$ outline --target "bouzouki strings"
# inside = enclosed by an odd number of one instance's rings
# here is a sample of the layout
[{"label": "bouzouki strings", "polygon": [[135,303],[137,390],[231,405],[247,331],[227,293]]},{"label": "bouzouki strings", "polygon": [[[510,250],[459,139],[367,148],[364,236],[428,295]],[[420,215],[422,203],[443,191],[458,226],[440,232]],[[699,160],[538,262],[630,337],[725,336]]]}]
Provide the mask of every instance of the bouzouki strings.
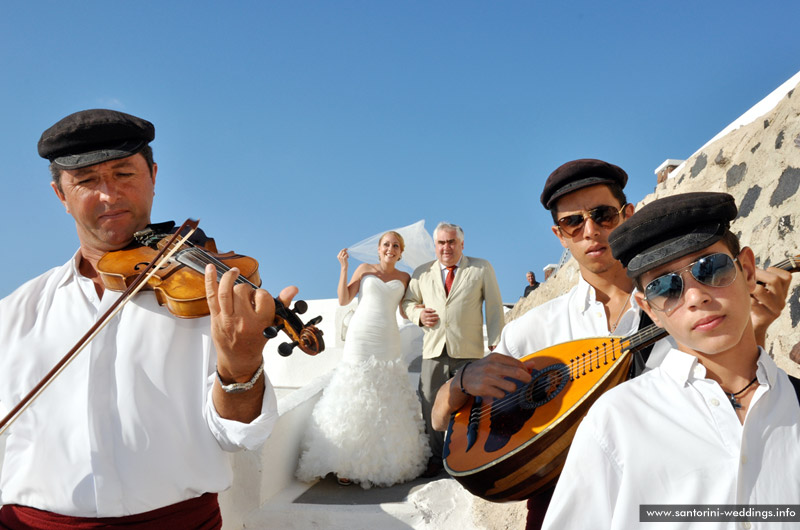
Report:
[{"label": "bouzouki strings", "polygon": [[[631,348],[664,334],[663,330],[654,325],[650,325],[635,335],[621,339],[617,342],[611,340],[611,344],[603,349],[589,352],[589,359],[582,359],[574,366],[567,366],[555,373],[568,377],[572,372],[578,373],[592,370],[595,365],[601,363],[606,364],[607,360],[600,361],[600,355],[612,354],[612,358],[610,362],[614,362],[618,359],[617,354],[621,354]],[[528,393],[541,391],[552,385],[548,379],[532,385],[524,385],[503,397],[489,403],[483,404],[475,411],[474,419],[482,419],[488,414],[506,411],[524,402]]]}]

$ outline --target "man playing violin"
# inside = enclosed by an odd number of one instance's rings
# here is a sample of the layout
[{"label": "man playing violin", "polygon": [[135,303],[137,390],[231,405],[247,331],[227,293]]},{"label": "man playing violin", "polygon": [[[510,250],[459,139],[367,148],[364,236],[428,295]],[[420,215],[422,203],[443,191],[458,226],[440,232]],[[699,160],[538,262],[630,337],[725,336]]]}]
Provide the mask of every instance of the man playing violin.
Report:
[{"label": "man playing violin", "polygon": [[[238,271],[232,268],[218,280],[213,265],[207,268],[204,281],[211,318],[179,319],[158,304],[154,296],[142,293],[133,298],[15,422],[8,437],[0,487],[0,529],[87,527],[101,523],[129,528],[221,528],[217,493],[231,486],[232,473],[227,452],[258,448],[269,435],[277,419],[277,402],[272,385],[263,370],[264,329],[274,322],[274,299],[265,291],[234,284]],[[0,303],[0,403],[8,409],[20,401],[121,294],[106,290],[98,272],[99,259],[130,244],[135,233],[149,225],[157,171],[150,144],[155,134],[151,122],[118,111],[94,109],[68,115],[44,132],[39,142],[39,154],[50,161],[53,191],[75,222],[80,248],[69,261],[22,285]],[[287,304],[297,289],[288,287],[281,295]]]},{"label": "man playing violin", "polygon": [[[577,430],[544,522],[544,528],[587,528],[622,529],[637,528],[645,521],[656,522],[659,528],[686,528],[688,523],[703,521],[702,528],[732,528],[735,521],[750,529],[747,519],[732,520],[710,510],[711,519],[648,519],[646,505],[720,506],[795,505],[800,497],[800,482],[794,472],[800,467],[800,381],[791,379],[757,343],[749,307],[750,294],[756,287],[755,258],[751,248],[742,248],[728,226],[738,212],[733,198],[729,194],[703,192],[674,195],[650,202],[610,235],[610,248],[636,283],[635,300],[659,327],[666,328],[678,346],[670,350],[657,368],[606,392],[595,402]],[[748,513],[757,526],[763,516]],[[796,517],[784,527],[796,528]]]},{"label": "man playing violin", "polygon": [[[470,395],[498,399],[517,387],[509,378],[526,383],[532,380],[528,370],[518,359],[553,345],[581,338],[607,335],[626,336],[649,324],[649,320],[642,321],[640,310],[633,301],[633,282],[626,274],[625,267],[612,255],[608,240],[609,233],[633,214],[634,206],[628,203],[623,190],[628,178],[626,172],[617,166],[597,159],[581,159],[568,162],[556,169],[546,180],[541,197],[542,205],[551,212],[554,222],[553,233],[577,261],[580,271],[579,283],[567,293],[532,309],[504,327],[500,341],[494,353],[465,367],[441,389],[434,404],[433,423],[435,428],[446,430],[451,415],[466,403]],[[776,319],[785,303],[791,276],[788,272],[773,268],[756,272],[761,283],[753,293],[752,316],[757,335],[763,345],[768,325]],[[672,345],[668,339],[663,339],[646,355],[635,355],[632,376],[657,365]],[[529,499],[528,528],[540,528],[552,491],[548,488]]]}]

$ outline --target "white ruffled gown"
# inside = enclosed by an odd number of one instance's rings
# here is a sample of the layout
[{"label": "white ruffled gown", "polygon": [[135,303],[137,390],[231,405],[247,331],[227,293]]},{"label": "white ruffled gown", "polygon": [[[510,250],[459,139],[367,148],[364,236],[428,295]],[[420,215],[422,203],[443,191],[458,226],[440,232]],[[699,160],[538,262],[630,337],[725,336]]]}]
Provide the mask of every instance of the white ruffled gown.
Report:
[{"label": "white ruffled gown", "polygon": [[404,284],[399,280],[383,281],[372,274],[361,279],[358,305],[348,327],[342,359],[316,406],[302,444],[302,452],[296,476],[302,481],[309,482],[331,472],[359,483],[364,488],[390,485],[414,479],[424,471],[431,453],[417,396],[409,380],[407,367],[402,357],[401,341],[395,313],[404,292]]}]

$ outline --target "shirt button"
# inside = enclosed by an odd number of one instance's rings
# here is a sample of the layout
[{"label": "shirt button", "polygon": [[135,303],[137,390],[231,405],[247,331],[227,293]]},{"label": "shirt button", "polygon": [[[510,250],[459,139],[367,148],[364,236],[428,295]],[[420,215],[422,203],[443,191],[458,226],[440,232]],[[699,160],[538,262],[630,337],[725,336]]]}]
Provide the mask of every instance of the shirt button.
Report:
[{"label": "shirt button", "polygon": [[742,527],[746,529],[750,529],[752,525],[751,524],[750,522],[746,521],[742,523]]},{"label": "shirt button", "polygon": [[710,401],[711,405],[716,406],[714,407],[719,406],[720,403],[718,399],[714,398],[713,397]]},{"label": "shirt button", "polygon": [[746,455],[742,455],[741,458],[741,462],[743,465],[747,464],[747,457]]}]

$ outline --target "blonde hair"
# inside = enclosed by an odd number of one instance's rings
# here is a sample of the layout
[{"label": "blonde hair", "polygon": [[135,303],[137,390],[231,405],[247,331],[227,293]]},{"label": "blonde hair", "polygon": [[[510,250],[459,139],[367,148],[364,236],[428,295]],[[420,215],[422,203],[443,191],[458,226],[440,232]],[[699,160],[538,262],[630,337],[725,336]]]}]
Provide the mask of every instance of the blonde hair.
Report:
[{"label": "blonde hair", "polygon": [[403,237],[398,232],[394,231],[388,231],[381,235],[379,239],[379,248],[381,243],[385,236],[389,235],[393,235],[398,239],[400,244],[401,252],[404,251],[405,245]]}]

